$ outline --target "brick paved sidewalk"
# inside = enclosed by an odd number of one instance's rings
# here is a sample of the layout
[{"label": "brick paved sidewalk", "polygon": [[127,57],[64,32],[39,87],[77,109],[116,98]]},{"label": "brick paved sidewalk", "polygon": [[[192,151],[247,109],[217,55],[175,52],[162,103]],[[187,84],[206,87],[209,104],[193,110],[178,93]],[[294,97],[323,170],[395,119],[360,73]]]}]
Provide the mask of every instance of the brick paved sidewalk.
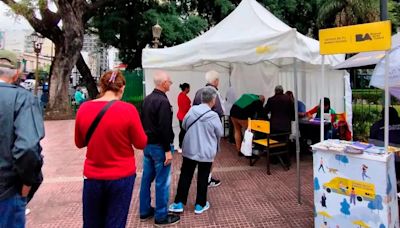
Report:
[{"label": "brick paved sidewalk", "polygon": [[[222,181],[221,186],[209,189],[208,197],[211,207],[208,211],[200,215],[193,214],[196,188],[194,181],[189,194],[188,204],[180,222],[176,227],[313,227],[313,213],[312,162],[310,156],[306,156],[301,163],[302,175],[302,190],[303,204],[298,206],[296,196],[296,176],[295,163],[287,173],[278,165],[272,165],[271,176],[266,175],[265,159],[260,160],[254,167],[250,167],[247,160],[242,157],[238,157],[233,145],[223,141],[221,153],[217,155],[214,165],[214,176]],[[74,120],[68,121],[54,121],[46,122],[46,137],[42,143],[44,149],[45,161],[44,169],[45,181],[34,198],[28,206],[32,212],[27,218],[27,228],[54,227],[82,227],[82,173],[85,151],[76,149],[73,142],[74,126]],[[138,169],[127,227],[153,227],[152,221],[144,222],[139,221],[138,211],[139,203],[138,196],[142,170],[142,151],[136,151],[136,158]],[[174,199],[181,162],[181,157],[177,152],[174,156],[171,193],[170,201]]]}]

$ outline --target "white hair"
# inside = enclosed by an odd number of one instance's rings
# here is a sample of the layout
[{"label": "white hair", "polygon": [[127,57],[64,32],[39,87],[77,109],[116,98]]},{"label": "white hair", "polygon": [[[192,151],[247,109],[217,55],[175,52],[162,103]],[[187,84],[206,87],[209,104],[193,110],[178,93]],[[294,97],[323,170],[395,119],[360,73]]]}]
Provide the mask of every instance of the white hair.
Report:
[{"label": "white hair", "polygon": [[11,69],[6,67],[0,67],[0,77],[4,77],[11,78],[15,76],[16,72],[16,70],[15,69]]},{"label": "white hair", "polygon": [[213,70],[207,72],[206,71],[205,78],[207,82],[208,83],[212,84],[213,83],[217,80],[219,80],[219,73],[217,71]]},{"label": "white hair", "polygon": [[168,80],[168,76],[166,72],[162,71],[156,71],[154,75],[154,78],[153,78],[155,86],[159,86],[166,80]]}]

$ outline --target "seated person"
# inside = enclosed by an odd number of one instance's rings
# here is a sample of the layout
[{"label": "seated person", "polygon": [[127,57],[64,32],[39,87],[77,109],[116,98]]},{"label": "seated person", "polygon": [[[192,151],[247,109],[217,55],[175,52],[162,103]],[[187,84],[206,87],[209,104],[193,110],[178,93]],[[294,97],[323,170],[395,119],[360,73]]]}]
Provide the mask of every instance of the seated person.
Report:
[{"label": "seated person", "polygon": [[[299,118],[302,118],[306,116],[306,107],[304,103],[302,101],[298,100],[297,99],[298,109],[298,114]],[[293,103],[295,101],[294,96],[292,91],[286,91],[286,93],[285,94],[289,96]]]},{"label": "seated person", "polygon": [[335,125],[335,134],[333,137],[337,139],[348,141],[351,141],[352,137],[351,132],[348,125],[346,121],[342,120],[338,121],[337,125]]},{"label": "seated person", "polygon": [[[308,119],[311,119],[314,113],[315,114],[316,114],[315,118],[320,118],[320,104],[314,107],[310,110],[306,112],[306,115]],[[324,99],[324,113],[329,114],[336,114],[336,112],[331,108],[330,103],[330,99],[326,97]],[[331,115],[331,123],[335,123],[335,122],[337,119],[338,118],[334,115]]]},{"label": "seated person", "polygon": [[235,140],[236,148],[240,156],[241,154],[240,152],[242,140],[242,130],[248,128],[248,118],[254,118],[262,113],[263,109],[263,104],[265,100],[265,97],[261,95],[249,94],[243,94],[233,105],[230,112],[230,116],[234,127],[234,136]]},{"label": "seated person", "polygon": [[[397,112],[395,108],[391,107],[389,107],[389,143],[394,144],[400,144],[400,119]],[[376,122],[371,126],[370,131],[370,138],[373,139],[384,141],[384,108],[381,113],[381,119]]]}]

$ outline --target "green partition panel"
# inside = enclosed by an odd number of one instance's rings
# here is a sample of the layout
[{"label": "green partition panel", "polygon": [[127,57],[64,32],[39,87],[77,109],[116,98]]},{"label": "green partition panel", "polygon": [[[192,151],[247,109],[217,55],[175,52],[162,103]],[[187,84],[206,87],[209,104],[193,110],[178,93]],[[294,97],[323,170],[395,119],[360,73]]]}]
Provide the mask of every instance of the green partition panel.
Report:
[{"label": "green partition panel", "polygon": [[123,71],[123,75],[125,76],[126,80],[126,85],[124,94],[122,100],[130,103],[134,105],[135,105],[139,112],[140,114],[141,110],[142,104],[144,98],[143,81],[143,70],[139,70],[127,71]]}]

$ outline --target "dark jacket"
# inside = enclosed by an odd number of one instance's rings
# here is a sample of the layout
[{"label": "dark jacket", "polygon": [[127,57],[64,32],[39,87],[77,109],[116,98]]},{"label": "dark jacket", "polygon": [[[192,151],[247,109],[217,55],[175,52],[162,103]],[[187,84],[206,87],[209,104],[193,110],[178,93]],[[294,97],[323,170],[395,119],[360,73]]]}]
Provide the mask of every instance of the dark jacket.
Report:
[{"label": "dark jacket", "polygon": [[[219,92],[217,98],[216,96],[216,101],[214,107],[211,109],[216,112],[219,116],[220,117],[224,116],[224,113],[220,99],[220,97]],[[202,90],[206,87],[203,87],[196,92],[195,97],[193,101],[193,106],[196,105],[198,105],[202,103],[201,100],[201,96]],[[211,86],[215,88],[218,92],[218,88],[210,84],[206,84],[206,86]]]},{"label": "dark jacket", "polygon": [[290,132],[291,130],[291,121],[294,120],[294,105],[289,96],[282,94],[276,94],[269,98],[264,108],[266,115],[271,114],[270,118],[271,128],[271,133]]},{"label": "dark jacket", "polygon": [[173,141],[174,137],[172,126],[172,120],[173,116],[172,107],[165,93],[157,89],[154,89],[153,92],[146,97],[143,102],[142,111],[142,123],[145,131],[148,138],[148,144],[154,144],[161,145],[165,152],[170,151],[170,145]]},{"label": "dark jacket", "polygon": [[260,118],[262,114],[263,110],[263,104],[261,100],[256,100],[247,106],[243,108],[241,108],[236,104],[233,105],[230,112],[230,117],[236,118],[242,120],[247,120],[248,118],[252,118],[252,119],[256,118]]},{"label": "dark jacket", "polygon": [[22,184],[32,186],[35,191],[43,179],[41,169],[43,162],[41,151],[40,141],[44,136],[44,129],[43,120],[37,99],[29,92],[24,89],[17,86],[0,82],[0,167],[0,200],[3,200],[21,191]]},{"label": "dark jacket", "polygon": [[[370,138],[382,141],[384,141],[384,120],[382,119],[373,124],[370,129]],[[400,121],[395,121],[394,123],[390,123],[389,128],[389,143],[398,144],[400,144]]]}]

